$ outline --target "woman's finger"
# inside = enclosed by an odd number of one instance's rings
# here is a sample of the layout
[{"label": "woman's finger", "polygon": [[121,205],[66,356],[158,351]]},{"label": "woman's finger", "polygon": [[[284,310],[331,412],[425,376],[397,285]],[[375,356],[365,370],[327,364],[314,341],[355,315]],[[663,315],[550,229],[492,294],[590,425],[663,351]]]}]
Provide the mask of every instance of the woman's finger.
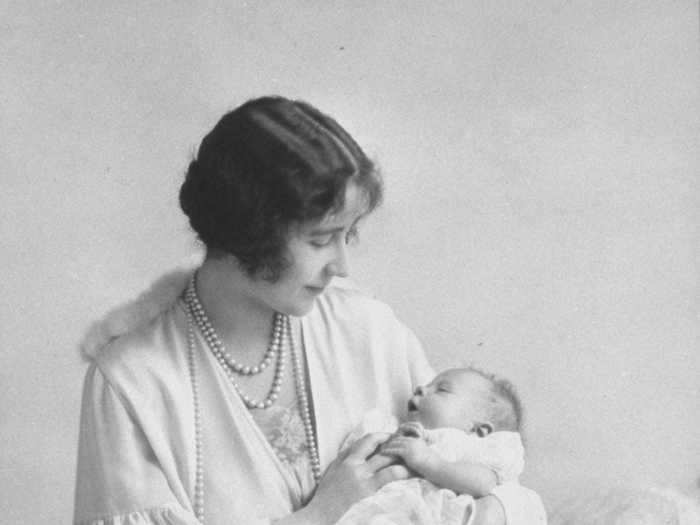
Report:
[{"label": "woman's finger", "polygon": [[395,436],[388,440],[387,441],[384,446],[397,445],[402,445],[410,442],[414,438],[403,436]]},{"label": "woman's finger", "polygon": [[394,437],[381,445],[380,450],[381,452],[385,452],[391,449],[398,447],[405,448],[408,444],[408,440],[413,438],[398,437]]},{"label": "woman's finger", "polygon": [[382,455],[395,456],[400,454],[405,451],[405,447],[396,444],[392,444],[385,447],[382,447],[381,452]]},{"label": "woman's finger", "polygon": [[378,446],[385,442],[389,438],[390,434],[386,433],[371,433],[364,436],[351,446],[345,459],[359,462],[363,462],[377,450]]},{"label": "woman's finger", "polygon": [[408,468],[403,465],[395,464],[376,472],[373,478],[378,489],[388,483],[393,481],[406,479],[410,477],[411,473]]},{"label": "woman's finger", "polygon": [[391,465],[397,462],[396,457],[385,455],[383,449],[381,452],[373,455],[367,459],[366,464],[370,472],[374,473]]}]

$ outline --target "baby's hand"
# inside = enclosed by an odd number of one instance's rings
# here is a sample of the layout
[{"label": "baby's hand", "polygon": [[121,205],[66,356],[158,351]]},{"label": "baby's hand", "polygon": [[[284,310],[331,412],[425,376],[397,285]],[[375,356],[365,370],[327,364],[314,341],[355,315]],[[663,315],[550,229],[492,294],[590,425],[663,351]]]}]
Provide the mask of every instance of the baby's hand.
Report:
[{"label": "baby's hand", "polygon": [[421,423],[414,421],[406,422],[401,424],[396,431],[395,435],[425,439],[425,430]]},{"label": "baby's hand", "polygon": [[400,457],[409,468],[415,471],[421,471],[423,467],[433,459],[435,452],[429,448],[424,439],[402,435],[394,435],[386,442],[381,447],[382,454]]}]

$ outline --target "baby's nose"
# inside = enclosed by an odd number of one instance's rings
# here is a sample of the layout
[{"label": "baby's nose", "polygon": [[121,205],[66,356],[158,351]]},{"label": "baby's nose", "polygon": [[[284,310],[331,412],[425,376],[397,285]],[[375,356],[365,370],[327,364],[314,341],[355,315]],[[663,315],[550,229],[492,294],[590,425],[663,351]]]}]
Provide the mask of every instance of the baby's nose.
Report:
[{"label": "baby's nose", "polygon": [[416,388],[414,391],[414,395],[418,396],[422,396],[425,395],[425,387],[421,385],[421,386],[416,387]]}]

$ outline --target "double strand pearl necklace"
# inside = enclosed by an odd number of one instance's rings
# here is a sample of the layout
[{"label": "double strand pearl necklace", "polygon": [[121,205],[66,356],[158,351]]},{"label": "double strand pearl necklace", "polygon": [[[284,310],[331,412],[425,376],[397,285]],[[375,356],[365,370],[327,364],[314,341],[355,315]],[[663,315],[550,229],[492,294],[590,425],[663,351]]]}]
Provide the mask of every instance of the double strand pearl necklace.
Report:
[{"label": "double strand pearl necklace", "polygon": [[[194,276],[186,292],[185,299],[197,325],[204,337],[209,347],[248,409],[255,408],[266,409],[272,406],[278,398],[285,370],[285,351],[282,341],[283,335],[289,340],[289,334],[284,332],[289,325],[282,314],[275,312],[271,342],[261,362],[254,366],[243,365],[235,360],[225,348],[217,334],[197,296]],[[245,376],[257,375],[266,369],[274,355],[278,358],[273,380],[269,391],[263,400],[255,400],[243,391],[237,381],[234,374]]]},{"label": "double strand pearl necklace", "polygon": [[[197,311],[204,315],[201,319],[208,319],[197,297],[194,276],[185,294],[186,312],[188,324],[188,366],[192,392],[193,404],[195,444],[195,480],[193,510],[198,521],[204,525],[204,476],[201,411],[199,401],[199,390],[197,380],[195,358],[195,324],[200,329],[208,345],[224,368],[228,371],[231,365],[228,359],[219,359],[202,325],[197,319]],[[314,482],[318,484],[321,477],[320,459],[311,414],[310,404],[306,391],[305,377],[300,357],[295,350],[294,340],[291,334],[291,323],[288,315],[283,315],[275,312],[275,320],[281,316],[283,329],[281,331],[289,345],[293,364],[296,390],[300,414],[303,424]],[[280,350],[278,356],[278,364],[283,361],[283,346],[280,338]],[[237,391],[245,401],[238,386],[231,377],[231,372],[227,373]],[[212,325],[208,323],[212,335],[218,339]],[[259,408],[256,403],[254,407],[245,402],[248,409]]]}]

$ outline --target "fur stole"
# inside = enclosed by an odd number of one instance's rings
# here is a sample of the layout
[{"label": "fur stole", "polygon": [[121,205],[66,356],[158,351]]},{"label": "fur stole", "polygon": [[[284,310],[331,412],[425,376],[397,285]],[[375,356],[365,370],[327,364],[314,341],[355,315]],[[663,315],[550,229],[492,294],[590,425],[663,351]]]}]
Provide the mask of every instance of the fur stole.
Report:
[{"label": "fur stole", "polygon": [[[147,324],[156,318],[173,304],[183,292],[196,269],[200,266],[202,261],[200,256],[193,256],[187,264],[160,277],[145,291],[136,298],[111,310],[101,319],[92,323],[80,345],[80,353],[85,360],[93,359],[99,350],[118,337]],[[369,291],[359,286],[353,280],[346,278],[334,278],[332,286],[358,291],[370,296],[374,296]]]},{"label": "fur stole", "polygon": [[84,359],[91,360],[97,353],[101,349],[114,339],[150,322],[171,306],[182,293],[199,264],[195,264],[174,270],[160,277],[150,287],[136,298],[111,310],[101,319],[93,323],[89,328],[80,346],[80,353]]}]

